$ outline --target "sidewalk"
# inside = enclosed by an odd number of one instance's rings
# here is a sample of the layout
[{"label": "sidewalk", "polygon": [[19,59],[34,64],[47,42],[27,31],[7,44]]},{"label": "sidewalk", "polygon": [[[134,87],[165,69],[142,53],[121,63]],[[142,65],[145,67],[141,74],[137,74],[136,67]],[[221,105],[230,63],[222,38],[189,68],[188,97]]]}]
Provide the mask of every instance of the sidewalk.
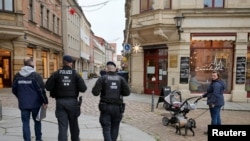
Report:
[{"label": "sidewalk", "polygon": [[[3,113],[3,118],[0,122],[0,137],[2,141],[22,141],[22,127],[19,109],[15,108],[11,108],[3,107],[2,111]],[[83,114],[79,117],[80,135],[81,141],[103,141],[102,130],[98,121],[99,121],[97,116],[83,115]],[[142,131],[135,127],[122,123],[121,124],[120,130],[119,134],[118,141],[138,141],[138,139],[145,141],[157,141],[152,136]],[[54,112],[48,110],[46,118],[42,121],[43,128],[44,141],[57,141],[57,136],[58,130],[57,121],[55,117]],[[250,111],[250,103],[240,103],[226,102],[224,109],[229,110],[237,110]],[[124,98],[130,100],[152,104],[152,96],[148,95],[144,95],[136,94],[132,93],[131,96]],[[197,104],[198,108],[207,108],[206,101],[202,100]],[[31,132],[34,137],[33,122],[31,119]],[[158,96],[155,96],[154,102],[154,108],[158,99]]]},{"label": "sidewalk", "polygon": [[[3,107],[3,119],[0,123],[0,137],[1,141],[23,141],[22,134],[22,125],[20,115],[20,111],[17,109],[13,108],[9,108]],[[102,130],[98,121],[98,117],[91,116],[82,114],[79,118],[80,134],[81,141],[103,141]],[[151,136],[144,132],[132,126],[125,124],[121,123],[118,141],[138,141],[138,139],[145,141],[155,141],[155,139]],[[45,141],[57,141],[58,128],[57,121],[54,115],[54,112],[50,111],[47,111],[47,115],[45,119],[42,121],[43,139]],[[32,136],[34,137],[33,123],[32,119],[30,123]],[[35,141],[35,139],[32,140]]]},{"label": "sidewalk", "polygon": [[[131,116],[128,118],[136,118],[135,121],[140,121],[140,123],[146,126],[152,124],[147,124],[147,122],[154,122],[149,120],[154,119],[157,115],[157,124],[153,125],[154,130],[161,129],[163,135],[167,136],[164,141],[180,140],[180,137],[175,135],[174,133],[166,133],[166,127],[162,126],[161,122],[161,118],[160,114],[167,112],[163,109],[159,112],[160,107],[163,103],[159,103],[159,107],[157,110],[156,106],[159,98],[159,96],[155,95],[153,100],[151,95],[130,93],[132,94],[131,95],[123,99],[129,103],[137,103],[132,106],[128,106],[127,111],[126,109],[127,114],[132,114],[136,116]],[[0,89],[0,99],[5,100],[5,104],[2,108],[2,112],[3,116],[0,122],[0,141],[22,141],[22,124],[20,116],[20,112],[17,106],[16,98],[11,94],[11,88]],[[95,113],[95,116],[91,115],[82,114],[79,118],[80,134],[81,141],[103,141],[102,131],[101,127],[99,123],[99,118]],[[140,140],[147,141],[157,141],[156,137],[151,136],[152,131],[148,130],[147,131],[148,127],[144,128],[137,128],[133,123],[129,125],[130,124],[121,123],[118,141],[136,141]],[[57,141],[58,127],[54,112],[54,107],[52,109],[48,109],[46,118],[42,122],[43,137],[44,141]],[[86,80],[86,84],[89,89],[87,91],[84,95],[85,108],[82,109],[86,110],[93,111],[93,103],[98,103],[97,99],[91,95],[90,91],[95,81],[95,79],[87,81]],[[225,102],[224,110],[250,111],[250,103],[245,103]],[[203,99],[198,102],[197,107],[199,109],[207,109],[206,101]],[[197,131],[197,135],[196,138],[192,138],[192,140],[199,140],[204,138],[202,135],[201,139],[198,133],[202,131]],[[31,128],[32,136],[34,136],[33,121],[31,121]],[[202,116],[201,121],[206,120],[205,118],[210,116]],[[150,107],[151,109],[153,105],[155,112],[150,112]],[[48,106],[54,106],[53,102]],[[168,129],[172,132],[172,128]],[[186,140],[184,136],[182,140]],[[132,110],[131,108],[136,109],[138,110]],[[98,110],[95,112],[99,113]],[[152,101],[154,102],[152,105]],[[201,128],[203,129],[203,125]],[[4,106],[7,105],[7,107]]]}]

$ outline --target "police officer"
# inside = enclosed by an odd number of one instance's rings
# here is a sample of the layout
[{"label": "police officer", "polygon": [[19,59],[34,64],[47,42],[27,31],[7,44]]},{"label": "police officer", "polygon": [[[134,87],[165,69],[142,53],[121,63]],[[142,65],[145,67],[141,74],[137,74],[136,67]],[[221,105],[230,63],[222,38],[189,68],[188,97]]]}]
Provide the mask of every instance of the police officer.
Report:
[{"label": "police officer", "polygon": [[104,139],[104,141],[116,141],[118,136],[119,129],[120,123],[122,119],[123,113],[125,109],[125,105],[123,102],[123,96],[129,96],[130,94],[130,89],[128,84],[124,78],[120,76],[116,73],[116,66],[114,62],[110,61],[108,62],[107,63],[107,74],[100,77],[99,77],[94,86],[92,90],[93,95],[96,96],[100,95],[100,100],[99,104],[100,116],[99,121],[102,127]]},{"label": "police officer", "polygon": [[72,66],[74,61],[72,57],[67,55],[66,54],[63,58],[63,68],[53,73],[48,79],[46,83],[46,89],[50,92],[50,96],[56,99],[56,109],[55,114],[57,118],[59,128],[58,141],[67,141],[68,139],[67,135],[68,127],[68,123],[69,125],[71,136],[71,141],[80,141],[79,135],[80,131],[78,123],[78,118],[80,114],[80,105],[77,99],[79,95],[79,92],[85,92],[87,89],[86,85],[82,77],[76,72],[77,71],[72,69]]}]

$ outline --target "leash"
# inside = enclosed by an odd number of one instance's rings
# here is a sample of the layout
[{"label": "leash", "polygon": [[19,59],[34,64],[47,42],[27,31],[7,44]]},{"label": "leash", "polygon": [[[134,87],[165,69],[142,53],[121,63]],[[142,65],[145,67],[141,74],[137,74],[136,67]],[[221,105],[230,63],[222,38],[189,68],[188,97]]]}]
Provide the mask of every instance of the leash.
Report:
[{"label": "leash", "polygon": [[194,118],[192,119],[197,119],[198,118],[207,112],[209,109],[207,109],[205,110],[197,116]]},{"label": "leash", "polygon": [[[209,108],[205,110],[204,111],[194,118],[195,119],[196,119],[205,114],[209,109]],[[198,98],[195,102],[196,103],[202,98]]]}]

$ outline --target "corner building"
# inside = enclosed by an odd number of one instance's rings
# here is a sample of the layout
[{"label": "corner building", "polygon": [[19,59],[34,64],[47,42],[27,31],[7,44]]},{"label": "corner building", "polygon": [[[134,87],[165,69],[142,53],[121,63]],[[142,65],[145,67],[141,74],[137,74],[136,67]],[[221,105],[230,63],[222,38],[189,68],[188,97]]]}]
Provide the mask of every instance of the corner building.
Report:
[{"label": "corner building", "polygon": [[0,88],[7,87],[11,87],[13,77],[20,69],[23,65],[23,57],[30,56],[34,58],[35,62],[36,71],[41,74],[44,79],[48,78],[50,74],[54,71],[58,69],[61,64],[61,57],[63,53],[61,34],[61,2],[58,0],[43,1],[39,0],[1,0],[0,3]]},{"label": "corner building", "polygon": [[[211,72],[215,70],[219,71],[226,85],[226,90],[224,94],[226,101],[243,102],[249,102],[250,94],[250,14],[250,1],[244,0],[238,0],[236,1],[230,0],[159,0],[155,1],[151,0],[139,0],[137,1],[127,0],[125,5],[126,13],[126,28],[124,31],[124,44],[129,44],[133,47],[130,53],[124,53],[129,63],[128,68],[130,72],[130,82],[132,91],[136,93],[152,94],[152,91],[159,96],[163,87],[170,86],[172,90],[177,89],[181,91],[183,98],[203,94],[211,80]],[[195,85],[191,78],[195,76],[199,84]],[[140,46],[139,50],[135,50],[135,46]]]}]

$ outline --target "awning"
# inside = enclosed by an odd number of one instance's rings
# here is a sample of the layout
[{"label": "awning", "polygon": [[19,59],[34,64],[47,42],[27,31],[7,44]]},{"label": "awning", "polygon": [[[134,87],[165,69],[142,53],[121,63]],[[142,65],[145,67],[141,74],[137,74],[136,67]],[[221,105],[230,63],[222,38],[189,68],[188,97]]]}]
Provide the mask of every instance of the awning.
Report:
[{"label": "awning", "polygon": [[192,40],[219,40],[226,41],[224,40],[231,41],[235,41],[236,39],[236,37],[234,36],[194,36],[193,35]]}]

